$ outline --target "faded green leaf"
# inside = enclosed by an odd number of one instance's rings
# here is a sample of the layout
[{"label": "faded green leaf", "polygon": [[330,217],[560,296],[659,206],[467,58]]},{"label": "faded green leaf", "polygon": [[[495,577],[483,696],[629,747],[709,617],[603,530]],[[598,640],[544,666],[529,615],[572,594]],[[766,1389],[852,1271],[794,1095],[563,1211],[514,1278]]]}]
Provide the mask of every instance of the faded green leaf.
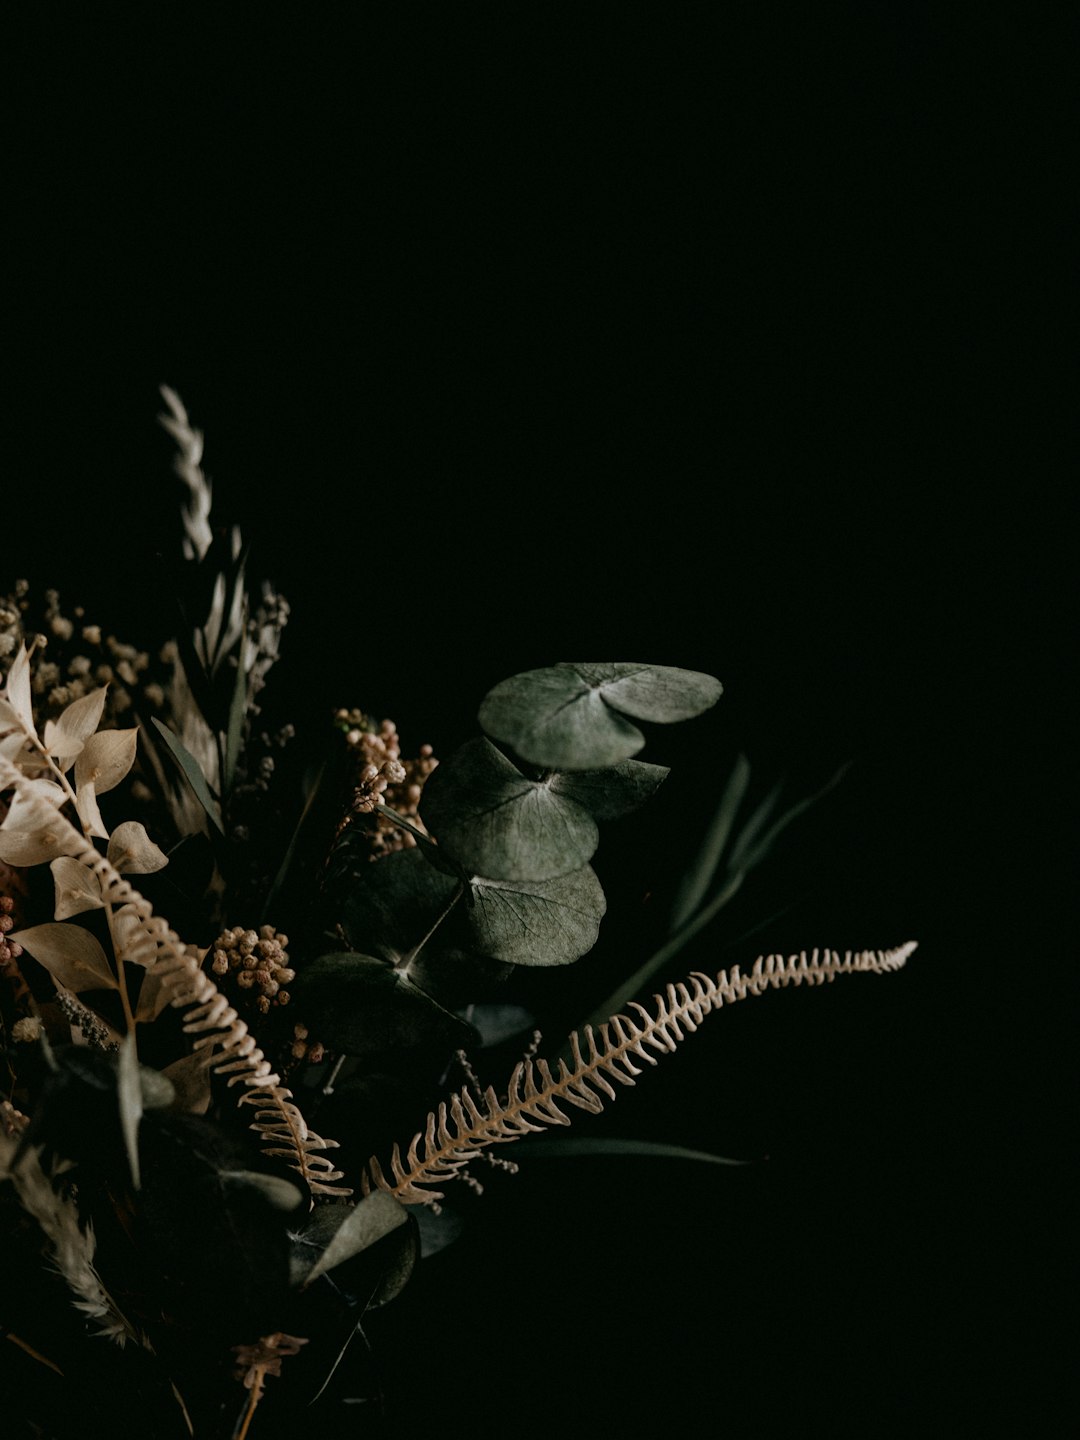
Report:
[{"label": "faded green leaf", "polygon": [[153,723],[165,741],[170,753],[208,816],[219,832],[224,833],[219,807],[198,764],[177,735],[156,717],[152,717]]},{"label": "faded green leaf", "polygon": [[116,988],[116,982],[101,944],[87,931],[77,926],[49,922],[10,935],[39,963],[48,970],[58,984],[76,993],[93,989]]},{"label": "faded green leaf", "polygon": [[615,820],[644,804],[659,788],[670,772],[668,767],[630,759],[600,769],[584,771],[557,771],[550,779],[551,788],[556,794],[581,806],[597,821]]},{"label": "faded green leaf", "polygon": [[479,712],[480,725],[492,736],[511,745],[520,756],[536,765],[571,770],[587,770],[618,763],[636,753],[644,743],[644,736],[627,717],[665,723],[689,718],[712,706],[722,693],[719,681],[700,672],[639,664],[571,663],[525,672],[498,684],[486,695]]},{"label": "faded green leaf", "polygon": [[141,1186],[138,1149],[138,1131],[143,1109],[142,1089],[140,1082],[140,1069],[137,1055],[135,1035],[132,1031],[121,1041],[118,1054],[117,1089],[121,1129],[128,1159],[134,1189],[139,1190]]},{"label": "faded green leaf", "polygon": [[315,1244],[321,1245],[321,1252],[301,1280],[302,1288],[310,1285],[314,1280],[372,1246],[408,1222],[408,1212],[400,1202],[384,1191],[376,1191],[353,1206],[325,1206],[320,1208],[297,1237],[306,1247]]},{"label": "faded green leaf", "polygon": [[471,884],[472,904],[464,914],[475,946],[481,953],[493,959],[528,966],[548,966],[570,963],[586,953],[595,943],[606,906],[603,890],[593,870],[587,864],[577,871],[546,882],[513,882],[474,877]]},{"label": "faded green leaf", "polygon": [[282,1177],[258,1171],[222,1169],[217,1172],[219,1182],[224,1190],[245,1190],[257,1192],[268,1202],[272,1209],[290,1213],[298,1209],[304,1199],[303,1192],[294,1184]]}]

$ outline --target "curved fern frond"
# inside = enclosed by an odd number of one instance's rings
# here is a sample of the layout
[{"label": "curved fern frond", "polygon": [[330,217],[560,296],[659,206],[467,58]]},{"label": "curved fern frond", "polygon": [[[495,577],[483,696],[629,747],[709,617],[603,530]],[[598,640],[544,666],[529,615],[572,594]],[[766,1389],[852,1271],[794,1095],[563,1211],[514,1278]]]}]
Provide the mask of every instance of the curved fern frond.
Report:
[{"label": "curved fern frond", "polygon": [[339,1142],[323,1138],[309,1130],[290,1090],[277,1084],[263,1089],[249,1089],[240,1098],[239,1103],[260,1106],[250,1127],[258,1132],[264,1155],[283,1159],[302,1176],[313,1194],[343,1198],[352,1194],[353,1190],[338,1184],[345,1177],[321,1151],[338,1147]]},{"label": "curved fern frond", "polygon": [[889,973],[903,967],[917,943],[908,942],[894,949],[843,952],[816,949],[810,954],[760,956],[745,975],[737,965],[713,978],[698,971],[653,997],[653,1013],[637,1002],[630,1003],[634,1015],[618,1014],[595,1030],[588,1024],[568,1040],[573,1066],[560,1058],[556,1075],[547,1061],[527,1057],[512,1071],[505,1101],[490,1087],[475,1096],[468,1087],[441,1103],[409,1145],[404,1156],[395,1144],[387,1177],[376,1158],[369,1161],[360,1182],[363,1195],[382,1188],[404,1203],[434,1204],[444,1193],[431,1187],[461,1176],[464,1169],[486,1146],[507,1143],[552,1124],[569,1125],[570,1117],[561,1106],[571,1105],[596,1115],[617,1093],[612,1082],[631,1086],[642,1072],[637,1060],[656,1065],[658,1054],[670,1053],[712,1010],[773,988],[830,982],[838,975],[857,972]]},{"label": "curved fern frond", "polygon": [[262,1105],[251,1128],[256,1130],[267,1153],[284,1158],[305,1180],[314,1194],[345,1196],[353,1192],[333,1183],[343,1177],[320,1152],[337,1144],[309,1132],[290,1090],[286,1089],[246,1024],[178,936],[135,887],[131,885],[79,830],[37,795],[17,769],[0,756],[0,789],[14,788],[26,802],[40,812],[42,828],[48,828],[64,850],[96,875],[104,903],[125,908],[131,920],[124,925],[124,959],[152,971],[167,991],[172,1007],[185,1010],[182,1031],[193,1038],[192,1050],[203,1053],[211,1072],[229,1076],[228,1085],[242,1084],[245,1088],[239,1102]]}]

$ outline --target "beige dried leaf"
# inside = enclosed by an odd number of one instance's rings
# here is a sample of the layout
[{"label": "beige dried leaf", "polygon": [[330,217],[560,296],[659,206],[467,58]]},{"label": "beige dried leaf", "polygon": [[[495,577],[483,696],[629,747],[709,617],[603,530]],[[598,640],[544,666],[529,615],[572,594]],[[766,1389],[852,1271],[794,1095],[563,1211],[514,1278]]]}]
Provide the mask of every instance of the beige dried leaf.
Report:
[{"label": "beige dried leaf", "polygon": [[211,1089],[209,1068],[210,1062],[204,1049],[174,1062],[160,1072],[172,1082],[176,1093],[171,1108],[187,1113],[205,1114],[211,1101]]},{"label": "beige dried leaf", "polygon": [[83,912],[103,906],[98,879],[94,873],[73,857],[58,857],[50,863],[55,885],[55,899],[54,920],[60,921]]},{"label": "beige dried leaf", "polygon": [[97,940],[85,930],[78,927],[55,923],[45,923],[10,935],[36,960],[48,970],[58,984],[77,993],[91,989],[116,988],[116,982],[103,949]]},{"label": "beige dried leaf", "polygon": [[168,863],[168,858],[149,837],[143,825],[137,821],[126,821],[117,827],[110,838],[107,853],[108,861],[122,874],[149,874],[164,868]]},{"label": "beige dried leaf", "polygon": [[34,734],[29,656],[24,642],[20,647],[8,673],[4,697],[16,716],[19,723]]},{"label": "beige dried leaf", "polygon": [[[27,743],[27,738],[21,728],[0,738],[0,755],[13,762],[17,761]],[[0,713],[0,725],[6,723],[4,716]]]},{"label": "beige dried leaf", "polygon": [[41,808],[32,802],[35,796],[43,798],[55,807],[64,800],[62,791],[50,782],[42,780],[25,781],[24,786],[12,799],[8,812],[0,826],[0,859],[10,865],[26,867],[50,861],[71,851],[73,836],[58,815],[54,826],[51,822],[51,811],[45,811],[46,818],[43,824]]},{"label": "beige dried leaf", "polygon": [[126,962],[148,967],[156,963],[157,949],[134,903],[128,903],[117,909],[112,917],[111,930],[114,948],[117,958]]},{"label": "beige dried leaf", "polygon": [[[163,977],[156,968],[149,967],[143,977],[135,1013],[136,1021],[142,1023],[153,1023],[169,1004],[171,995],[169,987],[164,983]],[[205,1051],[195,1052],[204,1058],[205,1062]]]},{"label": "beige dried leaf", "polygon": [[65,772],[80,754],[100,723],[106,698],[106,687],[102,687],[68,704],[55,722],[46,722],[44,739],[46,747],[55,760],[60,762]]},{"label": "beige dried leaf", "polygon": [[76,762],[75,771],[76,785],[80,790],[85,782],[92,782],[96,796],[103,794],[123,781],[135,761],[138,727],[129,729],[100,731],[89,738]]},{"label": "beige dried leaf", "polygon": [[[88,778],[79,785],[77,795],[77,812],[87,835],[108,839],[109,835],[98,807],[94,782]],[[77,771],[79,762],[76,762]]]}]

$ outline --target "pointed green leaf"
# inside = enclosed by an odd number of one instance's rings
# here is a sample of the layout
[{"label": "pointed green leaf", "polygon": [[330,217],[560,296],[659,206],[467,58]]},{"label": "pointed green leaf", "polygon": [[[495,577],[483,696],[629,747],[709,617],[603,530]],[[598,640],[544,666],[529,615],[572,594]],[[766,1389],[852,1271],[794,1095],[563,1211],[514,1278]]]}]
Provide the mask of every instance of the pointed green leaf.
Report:
[{"label": "pointed green leaf", "polygon": [[712,1153],[670,1144],[641,1140],[582,1136],[547,1139],[527,1137],[519,1149],[521,1157],[528,1160],[556,1158],[635,1156],[646,1158],[688,1160],[737,1167],[746,1165],[752,1162],[717,1155]]},{"label": "pointed green leaf", "polygon": [[156,717],[152,717],[153,723],[165,741],[169,751],[192,790],[215,827],[223,834],[224,830],[220,815],[220,809],[198,764],[177,735]]},{"label": "pointed green leaf", "polygon": [[384,1191],[376,1191],[353,1206],[324,1206],[319,1209],[297,1237],[307,1248],[314,1243],[319,1245],[321,1252],[299,1283],[304,1287],[310,1285],[314,1280],[375,1244],[408,1222],[408,1212],[400,1202]]}]

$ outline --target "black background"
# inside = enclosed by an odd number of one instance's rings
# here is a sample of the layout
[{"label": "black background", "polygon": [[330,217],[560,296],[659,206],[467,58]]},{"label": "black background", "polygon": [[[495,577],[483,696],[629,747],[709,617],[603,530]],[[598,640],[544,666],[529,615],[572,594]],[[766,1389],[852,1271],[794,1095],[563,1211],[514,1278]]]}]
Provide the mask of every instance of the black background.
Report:
[{"label": "black background", "polygon": [[360,704],[445,754],[474,731],[476,702],[499,678],[562,659],[636,659],[717,673],[726,695],[710,715],[652,738],[646,756],[675,768],[655,808],[604,839],[597,863],[612,904],[601,949],[575,970],[573,997],[595,1002],[607,975],[640,963],[737,751],[750,755],[756,799],[782,774],[794,799],[856,762],[686,961],[707,970],[771,947],[921,945],[904,974],[782,995],[724,1014],[595,1125],[598,1132],[666,1140],[760,1161],[741,1170],[635,1161],[548,1162],[491,1187],[470,1228],[372,1327],[394,1422],[502,1435],[549,1425],[742,1436],[983,1434],[1002,1422],[1039,1436],[1065,1433],[1055,1309],[1072,1256],[1063,1213],[1071,1146],[1065,1037],[1072,756],[1059,741],[1068,685],[1066,408],[1075,386],[1060,196],[1069,185],[1058,37],[1007,8],[589,5],[369,7],[355,16],[233,8],[227,21],[180,7],[45,21],[10,47],[6,160],[4,569],[83,601],[117,629],[167,613],[164,555],[175,547],[177,493],[155,387],[172,384],[205,434],[218,521],[236,521],[294,609],[278,680],[289,719],[316,726],[331,704]]}]

